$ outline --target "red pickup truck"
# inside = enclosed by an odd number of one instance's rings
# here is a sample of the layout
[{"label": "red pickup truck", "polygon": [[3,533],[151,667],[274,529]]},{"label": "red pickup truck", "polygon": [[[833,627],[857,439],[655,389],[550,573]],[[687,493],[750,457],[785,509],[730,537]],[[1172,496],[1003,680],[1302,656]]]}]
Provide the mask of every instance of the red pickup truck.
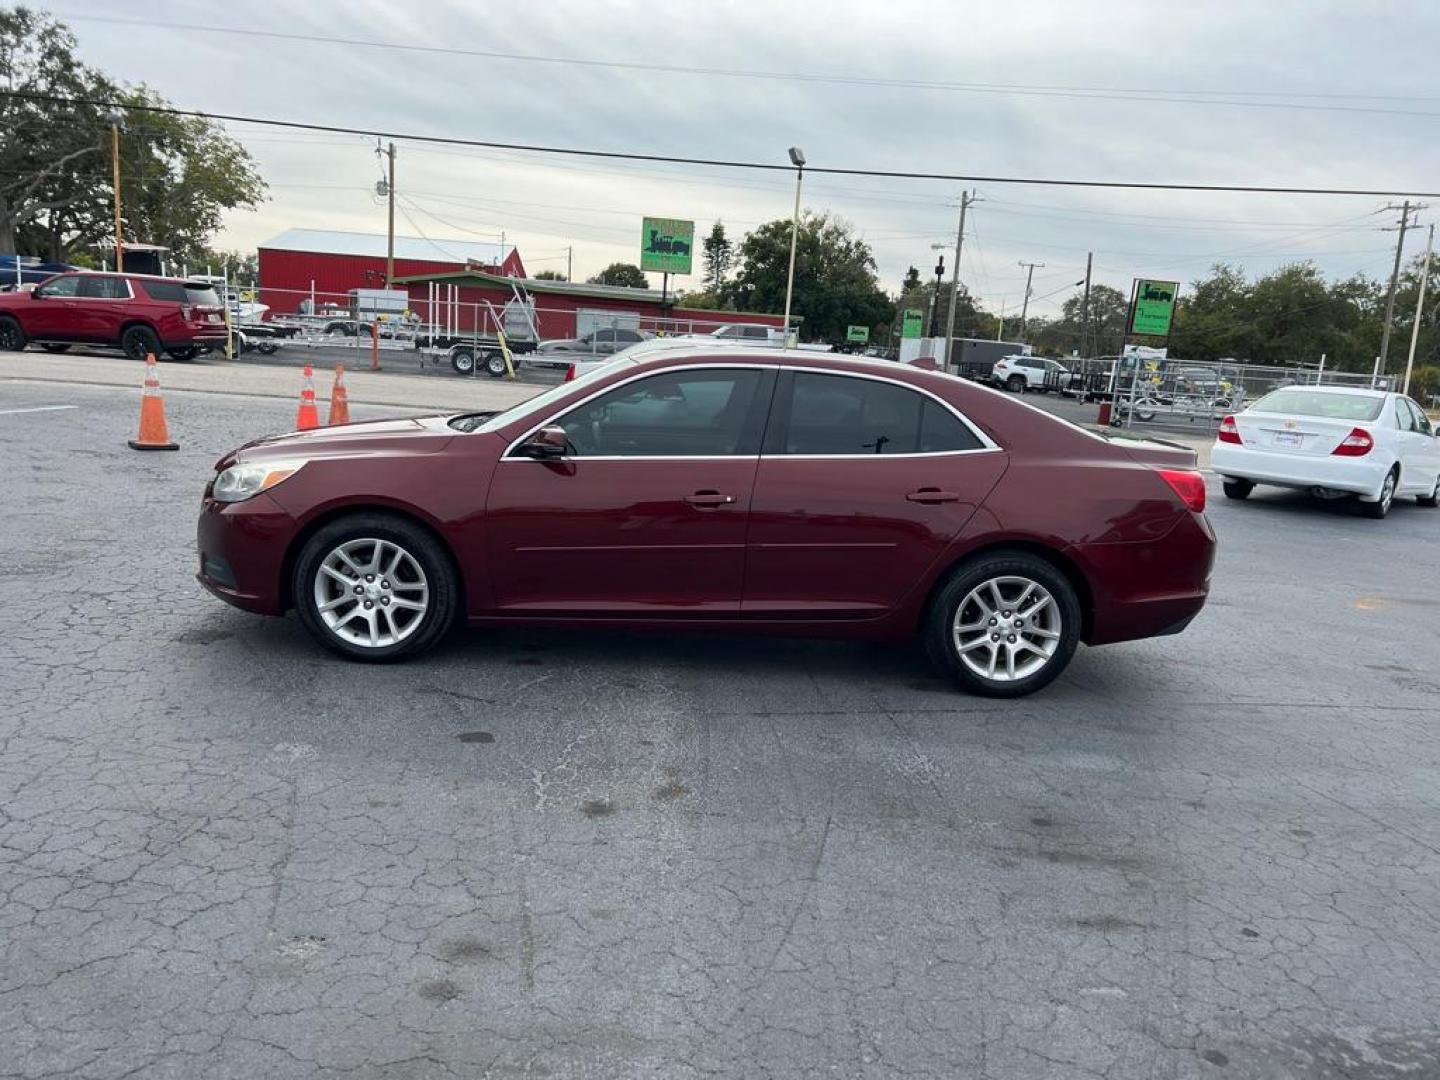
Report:
[{"label": "red pickup truck", "polygon": [[174,359],[187,360],[203,351],[223,345],[226,335],[223,305],[212,287],[206,283],[137,274],[80,271],[59,274],[32,288],[0,293],[0,350],[21,350],[31,341],[52,352],[63,352],[73,344],[120,348],[132,359],[143,360],[147,354],[167,354]]}]

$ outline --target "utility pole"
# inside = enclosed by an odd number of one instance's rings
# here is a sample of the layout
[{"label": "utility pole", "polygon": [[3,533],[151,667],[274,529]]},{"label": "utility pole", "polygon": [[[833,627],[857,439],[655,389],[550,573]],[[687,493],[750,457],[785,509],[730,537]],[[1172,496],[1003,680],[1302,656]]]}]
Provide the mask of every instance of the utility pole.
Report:
[{"label": "utility pole", "polygon": [[388,199],[387,257],[385,281],[387,289],[393,287],[394,273],[395,202],[396,197],[395,178],[395,168],[396,148],[393,142],[389,143],[387,148],[382,150],[377,141],[376,155],[388,157],[388,179],[385,186]]},{"label": "utility pole", "polygon": [[[1401,206],[1402,213],[1392,273],[1389,286],[1377,375],[1385,370],[1388,359],[1388,350],[1392,327],[1394,308],[1405,234],[1409,224],[1408,220],[1411,209],[1411,205],[1407,199]],[[1385,209],[1394,209],[1393,205]],[[1414,209],[1421,209],[1418,205]]]},{"label": "utility pole", "polygon": [[1087,254],[1087,262],[1082,303],[1081,318],[1081,327],[1079,349],[1080,356],[1084,358],[1087,354],[1087,343],[1089,327],[1090,296],[1091,292],[1093,257],[1093,251]]},{"label": "utility pole", "polygon": [[[112,174],[114,194],[114,218],[115,268],[116,272],[123,272],[124,247],[123,242],[121,183],[120,174],[119,139],[120,114],[116,112],[110,114],[112,141]],[[17,249],[17,269],[19,264],[18,247]]]},{"label": "utility pole", "polygon": [[1046,264],[1020,262],[1016,264],[1027,268],[1027,279],[1022,307],[1019,336],[1023,342],[1028,318],[1028,304],[1032,291],[1033,272],[1036,267],[1044,268]]},{"label": "utility pole", "polygon": [[956,309],[958,305],[958,280],[965,227],[966,212],[969,204],[975,200],[975,191],[968,193],[962,193],[954,263],[952,269],[951,294],[946,328],[945,351],[942,363],[942,370],[953,362],[952,351]]},{"label": "utility pole", "polygon": [[1420,328],[1432,252],[1435,227],[1431,224],[1428,231],[1427,244],[1419,286],[1417,302],[1402,389],[1402,393],[1408,395]]},{"label": "utility pole", "polygon": [[943,286],[944,264],[943,251],[938,257],[936,268],[936,281],[932,296],[929,323],[929,337],[933,339],[936,335],[936,325],[938,313],[938,297]]},{"label": "utility pole", "polygon": [[567,248],[567,273],[566,278],[567,282],[573,281],[573,244]]}]

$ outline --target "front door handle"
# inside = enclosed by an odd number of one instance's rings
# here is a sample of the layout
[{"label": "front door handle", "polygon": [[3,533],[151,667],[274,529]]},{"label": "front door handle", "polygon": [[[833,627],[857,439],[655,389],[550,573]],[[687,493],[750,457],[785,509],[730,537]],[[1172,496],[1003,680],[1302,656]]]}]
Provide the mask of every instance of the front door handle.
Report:
[{"label": "front door handle", "polygon": [[960,501],[959,494],[934,488],[923,488],[906,494],[907,500],[924,504],[935,504]]},{"label": "front door handle", "polygon": [[693,506],[700,508],[714,508],[735,503],[736,497],[732,495],[725,495],[713,490],[703,490],[685,497],[684,501]]}]

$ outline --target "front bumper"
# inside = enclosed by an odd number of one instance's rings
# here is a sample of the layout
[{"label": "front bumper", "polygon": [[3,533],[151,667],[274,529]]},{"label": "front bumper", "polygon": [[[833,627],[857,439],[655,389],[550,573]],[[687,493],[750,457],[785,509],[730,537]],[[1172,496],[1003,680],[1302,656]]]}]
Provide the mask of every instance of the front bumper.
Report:
[{"label": "front bumper", "polygon": [[1310,456],[1216,442],[1211,453],[1211,469],[1224,477],[1248,480],[1255,483],[1302,489],[1321,488],[1354,493],[1372,499],[1377,497],[1391,463],[1373,453],[1364,457]]},{"label": "front bumper", "polygon": [[240,503],[221,503],[207,496],[203,501],[197,527],[199,566],[196,580],[213,594],[240,609],[267,615],[282,615],[285,609],[284,560],[298,525],[266,492]]}]

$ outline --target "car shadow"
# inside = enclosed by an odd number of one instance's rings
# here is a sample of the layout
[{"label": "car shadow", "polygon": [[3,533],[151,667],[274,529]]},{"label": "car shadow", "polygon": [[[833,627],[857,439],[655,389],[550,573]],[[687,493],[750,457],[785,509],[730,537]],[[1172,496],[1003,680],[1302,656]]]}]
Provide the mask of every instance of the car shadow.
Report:
[{"label": "car shadow", "polygon": [[[1274,513],[1285,513],[1304,516],[1337,517],[1365,517],[1364,506],[1357,498],[1347,497],[1331,499],[1319,498],[1307,492],[1280,488],[1257,487],[1245,500],[1230,499],[1223,496],[1212,501],[1214,505],[1227,506],[1240,513],[1251,507]],[[1390,509],[1391,515],[1417,508],[1414,499],[1408,496],[1398,496]]]}]

